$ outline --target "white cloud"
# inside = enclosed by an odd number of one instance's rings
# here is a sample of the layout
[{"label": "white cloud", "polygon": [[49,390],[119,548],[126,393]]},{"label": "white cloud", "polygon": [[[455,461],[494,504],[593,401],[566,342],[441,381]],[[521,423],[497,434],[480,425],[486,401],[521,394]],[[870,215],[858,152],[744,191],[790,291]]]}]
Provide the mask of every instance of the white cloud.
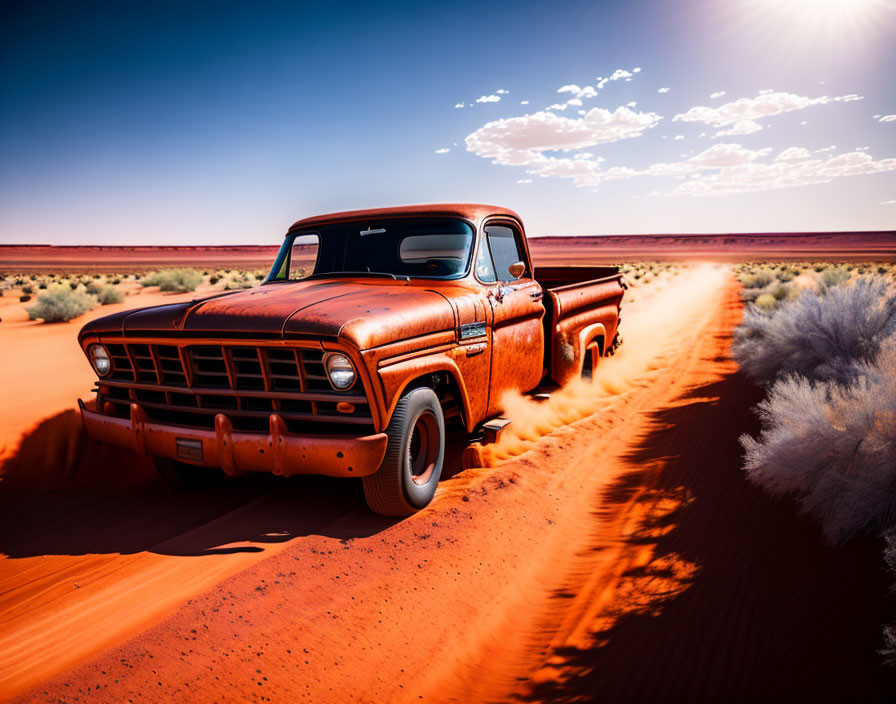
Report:
[{"label": "white cloud", "polygon": [[860,151],[849,152],[824,159],[812,158],[807,149],[787,148],[771,161],[760,161],[755,159],[721,168],[681,184],[673,191],[674,195],[708,196],[713,195],[728,195],[746,192],[796,187],[829,182],[845,176],[878,173],[896,170],[896,159],[887,159],[876,161],[869,155]]},{"label": "white cloud", "polygon": [[578,98],[573,98],[567,101],[567,105],[576,106],[582,106],[582,100]]},{"label": "white cloud", "polygon": [[570,106],[566,103],[556,103],[547,107],[546,110],[555,110],[564,111]]},{"label": "white cloud", "polygon": [[827,147],[814,150],[814,153],[822,153],[835,150],[837,148],[836,145],[831,145]]},{"label": "white cloud", "polygon": [[834,101],[849,101],[861,99],[860,96],[851,95],[832,98],[826,96],[811,98],[783,92],[761,92],[754,98],[743,98],[715,107],[699,106],[693,107],[684,113],[678,114],[673,118],[674,121],[701,122],[718,127],[735,124],[744,121],[754,121],[761,118],[802,109],[815,105],[825,104]]},{"label": "white cloud", "polygon": [[753,133],[762,129],[761,125],[752,120],[742,120],[737,122],[731,127],[725,130],[717,131],[714,136],[717,137],[744,135]]},{"label": "white cloud", "polygon": [[892,114],[890,115],[885,115],[880,117],[878,121],[886,123],[887,122],[892,122],[896,121],[896,114]]},{"label": "white cloud", "polygon": [[463,102],[459,102],[454,105],[455,109],[459,109],[464,107],[465,105],[465,103]]},{"label": "white cloud", "polygon": [[587,111],[583,109],[581,109],[577,111],[577,114],[582,115],[588,114],[587,113]]},{"label": "white cloud", "polygon": [[435,150],[436,155],[437,154],[442,154],[450,152],[450,148],[442,148]]},{"label": "white cloud", "polygon": [[774,162],[792,162],[812,157],[808,149],[800,147],[789,147],[784,150],[775,157]]},{"label": "white cloud", "polygon": [[489,103],[498,102],[502,99],[500,96],[495,94],[489,95],[483,95],[476,99],[476,103]]},{"label": "white cloud", "polygon": [[521,103],[519,104],[523,105],[527,105],[529,104],[529,100],[524,100],[519,102]]},{"label": "white cloud", "polygon": [[667,93],[671,90],[670,89],[669,87],[660,87],[657,92],[661,94]]},{"label": "white cloud", "polygon": [[896,200],[890,200],[886,201],[883,201],[879,204],[882,205],[896,205]]},{"label": "white cloud", "polygon": [[808,123],[808,121],[801,121],[799,124],[802,126],[806,126]]},{"label": "white cloud", "polygon": [[530,178],[526,178],[524,179],[518,179],[515,183],[522,184],[530,184],[534,181]]},{"label": "white cloud", "polygon": [[632,108],[636,107],[637,104],[636,101],[632,101],[628,103],[627,102],[626,106]]},{"label": "white cloud", "polygon": [[599,90],[603,89],[608,82],[623,79],[630,82],[633,75],[641,71],[640,67],[635,67],[630,71],[623,69],[617,69],[608,77],[597,76],[597,89]]},{"label": "white cloud", "polygon": [[581,98],[592,98],[596,96],[597,92],[594,87],[589,85],[582,87],[576,84],[569,84],[563,86],[556,91],[559,93],[571,93],[574,99],[578,99],[581,105]]},{"label": "white cloud", "polygon": [[496,94],[500,95],[504,95],[509,93],[510,92],[504,89],[498,89],[496,92]]},{"label": "white cloud", "polygon": [[717,91],[719,92],[715,92],[710,95],[710,99],[715,99],[723,96],[726,95],[726,91]]},{"label": "white cloud", "polygon": [[678,141],[683,140],[686,138],[682,135],[676,135],[674,138],[674,140]]},{"label": "white cloud", "polygon": [[639,136],[646,130],[655,126],[663,118],[655,113],[636,112],[624,107],[619,107],[613,112],[599,108],[590,109],[584,116],[576,118],[562,116],[546,111],[488,122],[465,138],[467,150],[499,164],[526,165],[545,162],[544,152],[573,150]]}]

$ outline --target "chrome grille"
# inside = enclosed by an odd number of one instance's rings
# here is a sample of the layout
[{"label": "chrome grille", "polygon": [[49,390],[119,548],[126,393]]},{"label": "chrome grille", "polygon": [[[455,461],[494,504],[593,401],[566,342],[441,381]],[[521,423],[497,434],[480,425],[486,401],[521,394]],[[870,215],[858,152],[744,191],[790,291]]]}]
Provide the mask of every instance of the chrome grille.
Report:
[{"label": "chrome grille", "polygon": [[[219,413],[225,413],[236,430],[267,432],[270,414],[276,413],[282,416],[290,430],[299,431],[309,423],[372,424],[370,409],[360,381],[349,391],[336,391],[331,387],[325,374],[322,350],[305,348],[223,345],[185,345],[150,343],[106,343],[113,366],[109,376],[98,381],[103,403],[111,403],[116,414],[127,414],[129,403],[136,402],[142,406],[151,420],[176,425],[214,429],[214,417]],[[353,413],[340,413],[336,406],[341,400],[355,406]]]}]

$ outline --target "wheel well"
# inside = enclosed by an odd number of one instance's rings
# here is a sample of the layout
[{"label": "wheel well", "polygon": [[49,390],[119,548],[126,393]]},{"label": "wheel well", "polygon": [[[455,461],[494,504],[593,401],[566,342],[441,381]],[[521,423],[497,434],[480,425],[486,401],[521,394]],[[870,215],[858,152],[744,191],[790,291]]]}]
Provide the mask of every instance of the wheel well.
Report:
[{"label": "wheel well", "polygon": [[405,391],[422,387],[430,388],[437,394],[446,421],[458,417],[463,423],[463,407],[459,384],[453,374],[449,371],[438,371],[428,373],[416,378],[407,384]]},{"label": "wheel well", "polygon": [[583,379],[588,379],[592,378],[594,366],[594,361],[593,357],[594,351],[593,343],[597,343],[597,350],[598,358],[603,357],[605,340],[603,334],[592,339],[586,346],[583,354],[581,375]]}]

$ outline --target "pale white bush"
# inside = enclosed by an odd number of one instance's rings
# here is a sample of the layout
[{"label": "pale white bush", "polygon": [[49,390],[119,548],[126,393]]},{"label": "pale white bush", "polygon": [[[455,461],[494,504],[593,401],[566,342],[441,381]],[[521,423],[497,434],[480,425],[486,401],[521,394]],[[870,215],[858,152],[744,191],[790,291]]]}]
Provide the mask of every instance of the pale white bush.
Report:
[{"label": "pale white bush", "polygon": [[776,382],[758,409],[764,428],[757,439],[744,435],[741,440],[746,451],[745,468],[749,479],[775,496],[794,495],[804,512],[818,520],[827,539],[833,543],[840,543],[867,529],[890,526],[896,517],[896,339],[896,334],[883,345],[874,362],[855,362],[849,385],[836,381],[814,381],[796,376],[789,376]]},{"label": "pale white bush", "polygon": [[795,373],[814,380],[829,380],[846,383],[855,378],[858,363],[873,359],[880,349],[883,340],[896,333],[896,289],[887,278],[878,276],[860,278],[854,282],[819,291],[805,290],[795,299],[782,301],[773,314],[748,308],[745,312],[742,325],[735,331],[732,352],[742,370],[759,381],[770,382],[782,375]]}]

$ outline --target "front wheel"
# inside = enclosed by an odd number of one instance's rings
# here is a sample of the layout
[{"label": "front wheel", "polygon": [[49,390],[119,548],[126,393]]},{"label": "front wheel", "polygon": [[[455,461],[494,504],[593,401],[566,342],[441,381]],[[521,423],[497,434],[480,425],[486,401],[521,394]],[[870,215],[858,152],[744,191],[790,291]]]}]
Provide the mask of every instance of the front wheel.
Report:
[{"label": "front wheel", "polygon": [[386,432],[388,440],[385,456],[377,472],[363,478],[364,494],[369,507],[373,512],[388,516],[409,516],[430,503],[437,487],[443,465],[445,436],[444,418],[438,398],[431,388],[421,387],[406,392],[397,404]]}]

